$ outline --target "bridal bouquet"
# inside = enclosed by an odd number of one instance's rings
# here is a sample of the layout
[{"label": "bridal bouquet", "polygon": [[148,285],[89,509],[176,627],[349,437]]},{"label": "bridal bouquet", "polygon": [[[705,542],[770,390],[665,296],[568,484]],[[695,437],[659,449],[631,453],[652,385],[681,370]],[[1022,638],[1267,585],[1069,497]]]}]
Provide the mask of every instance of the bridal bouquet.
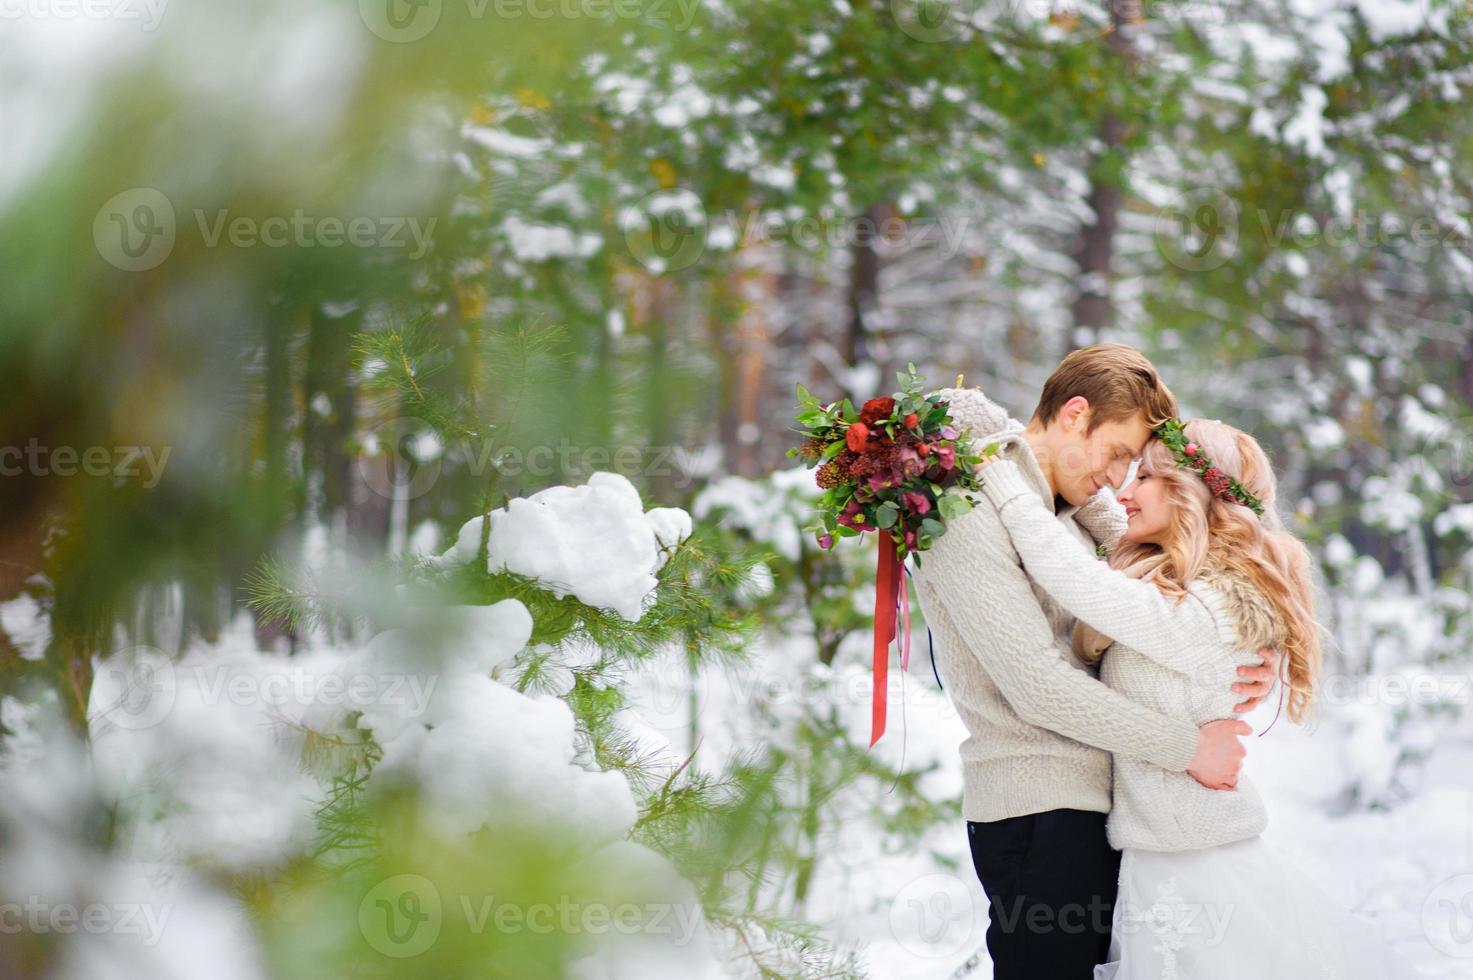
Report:
[{"label": "bridal bouquet", "polygon": [[[877,534],[878,554],[875,632],[875,694],[870,746],[883,734],[888,648],[895,635],[897,604],[905,626],[901,667],[908,668],[909,640],[909,606],[901,565],[907,555],[919,555],[946,531],[946,523],[970,510],[981,485],[973,470],[982,459],[952,423],[946,401],[925,394],[922,380],[912,363],[897,375],[901,388],[891,396],[869,399],[857,413],[849,399],[824,405],[801,384],[796,387],[801,409],[795,420],[804,441],[787,455],[805,459],[810,467],[817,467],[816,481],[824,491],[818,502],[821,523],[804,529],[816,534],[820,547],[831,548],[835,537],[854,537],[873,530]],[[992,443],[980,451],[991,456],[999,447]]]}]

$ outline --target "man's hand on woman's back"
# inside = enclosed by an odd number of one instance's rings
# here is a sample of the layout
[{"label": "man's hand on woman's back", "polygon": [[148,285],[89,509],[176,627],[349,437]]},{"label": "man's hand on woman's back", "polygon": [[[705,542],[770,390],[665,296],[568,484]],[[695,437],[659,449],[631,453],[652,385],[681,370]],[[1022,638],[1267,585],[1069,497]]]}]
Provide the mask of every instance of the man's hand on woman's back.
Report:
[{"label": "man's hand on woman's back", "polygon": [[1257,707],[1271,691],[1278,675],[1278,667],[1281,655],[1276,649],[1264,647],[1257,651],[1264,662],[1260,665],[1242,666],[1238,668],[1239,681],[1232,686],[1233,692],[1245,695],[1245,700],[1235,706],[1234,711],[1240,714],[1248,712]]}]

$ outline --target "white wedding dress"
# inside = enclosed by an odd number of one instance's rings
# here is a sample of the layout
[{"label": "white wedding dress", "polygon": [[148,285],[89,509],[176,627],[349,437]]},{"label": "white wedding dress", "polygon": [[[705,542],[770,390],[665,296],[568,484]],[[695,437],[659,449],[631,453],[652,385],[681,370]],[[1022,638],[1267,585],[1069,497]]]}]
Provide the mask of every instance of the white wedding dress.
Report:
[{"label": "white wedding dress", "polygon": [[1421,975],[1393,950],[1374,923],[1353,915],[1342,900],[1324,890],[1263,839],[1256,837],[1200,850],[1161,852],[1127,848],[1123,853],[1108,962],[1095,968],[1094,980],[1243,980],[1260,976],[1298,980],[1410,980]]}]

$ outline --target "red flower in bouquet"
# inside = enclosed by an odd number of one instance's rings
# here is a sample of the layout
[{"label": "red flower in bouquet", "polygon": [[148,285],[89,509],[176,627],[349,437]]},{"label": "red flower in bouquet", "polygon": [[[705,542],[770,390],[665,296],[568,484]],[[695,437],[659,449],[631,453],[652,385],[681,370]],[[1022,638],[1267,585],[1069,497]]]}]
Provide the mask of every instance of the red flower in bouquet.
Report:
[{"label": "red flower in bouquet", "polygon": [[866,522],[863,505],[857,500],[851,499],[842,511],[835,518],[837,524],[862,531],[871,528]]},{"label": "red flower in bouquet", "polygon": [[868,425],[873,425],[888,420],[895,411],[896,399],[888,397],[870,399],[861,407],[860,421]]},{"label": "red flower in bouquet", "polygon": [[830,540],[873,530],[886,532],[899,558],[925,551],[944,532],[946,523],[970,509],[970,492],[981,488],[971,472],[980,458],[953,424],[946,401],[923,392],[922,381],[912,365],[899,375],[902,389],[891,396],[870,398],[856,411],[848,399],[822,404],[800,385],[798,391],[802,408],[796,420],[805,440],[789,454],[820,470],[819,484],[825,491],[818,504],[823,524],[811,529]]},{"label": "red flower in bouquet", "polygon": [[[818,470],[820,524],[807,529],[816,533],[820,548],[832,547],[836,538],[857,536],[871,530],[879,532],[879,564],[876,579],[875,658],[875,693],[871,746],[884,730],[886,650],[896,635],[897,602],[904,622],[908,624],[908,601],[903,583],[903,559],[927,550],[945,531],[948,522],[969,511],[980,486],[973,469],[982,459],[952,424],[948,404],[937,396],[924,394],[922,380],[912,364],[899,376],[901,388],[894,396],[868,399],[857,413],[849,399],[823,405],[801,385],[797,386],[801,409],[796,420],[805,442],[788,453]],[[909,646],[907,624],[901,663],[907,665]],[[996,445],[982,449],[985,454],[996,452]]]}]

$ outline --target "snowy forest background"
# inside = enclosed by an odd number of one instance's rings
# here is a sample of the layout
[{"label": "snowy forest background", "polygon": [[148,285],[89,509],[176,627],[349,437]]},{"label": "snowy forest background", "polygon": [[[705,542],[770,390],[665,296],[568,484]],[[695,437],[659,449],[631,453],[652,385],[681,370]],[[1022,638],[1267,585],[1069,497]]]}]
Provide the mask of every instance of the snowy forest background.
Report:
[{"label": "snowy forest background", "polygon": [[259,3],[27,0],[0,12],[0,465],[0,975],[24,977],[566,976],[987,977],[984,906],[959,819],[958,721],[934,681],[918,623],[916,665],[893,681],[890,735],[866,753],[872,548],[820,554],[804,527],[816,488],[785,456],[797,382],[823,397],[882,395],[908,361],[939,387],[961,374],[1026,419],[1043,377],[1067,350],[1100,340],[1132,342],[1152,355],[1190,414],[1231,419],[1271,448],[1293,522],[1318,557],[1324,620],[1335,636],[1318,724],[1251,739],[1249,766],[1272,806],[1271,836],[1433,976],[1473,976],[1473,600],[1473,114],[1473,21],[1465,4],[1432,0],[962,0],[461,0]]}]

